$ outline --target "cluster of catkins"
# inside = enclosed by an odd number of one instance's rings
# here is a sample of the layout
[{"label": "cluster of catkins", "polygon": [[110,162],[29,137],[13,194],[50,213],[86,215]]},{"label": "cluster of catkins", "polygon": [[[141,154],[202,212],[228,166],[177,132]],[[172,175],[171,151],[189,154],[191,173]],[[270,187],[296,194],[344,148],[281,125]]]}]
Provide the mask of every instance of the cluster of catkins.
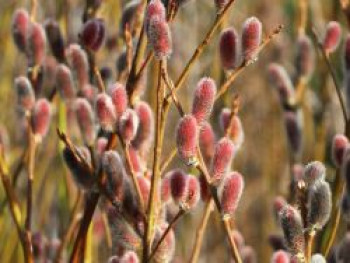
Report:
[{"label": "cluster of catkins", "polygon": [[[281,65],[277,63],[273,63],[269,65],[268,72],[271,82],[274,85],[278,92],[280,103],[284,111],[283,114],[286,130],[291,152],[295,158],[300,158],[302,150],[302,144],[303,116],[301,107],[302,99],[305,92],[305,87],[310,80],[314,72],[315,66],[315,50],[311,39],[305,34],[299,35],[297,40],[294,67],[295,65],[295,73],[292,79],[286,69]],[[341,38],[341,28],[339,22],[332,21],[328,23],[321,45],[327,55],[328,56],[336,50],[339,45]]]},{"label": "cluster of catkins", "polygon": [[[321,230],[328,221],[331,213],[332,203],[332,198],[329,184],[325,181],[326,173],[325,165],[318,161],[314,161],[303,167],[301,167],[302,171],[299,174],[298,180],[297,178],[295,195],[297,196],[296,205],[288,204],[283,197],[276,197],[274,204],[274,209],[279,223],[283,231],[284,237],[284,247],[286,251],[278,251],[274,257],[281,254],[285,255],[287,261],[272,261],[275,262],[303,262],[305,257],[306,241],[305,239],[306,235],[314,235],[317,231]],[[287,250],[291,256],[287,256]]]}]

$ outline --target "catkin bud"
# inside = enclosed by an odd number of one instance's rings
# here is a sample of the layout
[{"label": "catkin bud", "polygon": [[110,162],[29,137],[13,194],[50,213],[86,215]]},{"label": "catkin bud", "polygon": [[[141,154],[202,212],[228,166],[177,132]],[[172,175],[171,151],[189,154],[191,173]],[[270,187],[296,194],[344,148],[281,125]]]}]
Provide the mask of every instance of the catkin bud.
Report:
[{"label": "catkin bud", "polygon": [[30,26],[28,30],[27,41],[27,46],[26,46],[29,59],[30,65],[41,65],[44,59],[46,50],[46,39],[45,32],[41,24],[35,22],[30,24]]},{"label": "catkin bud", "polygon": [[128,142],[128,143],[132,141],[135,138],[139,123],[138,115],[135,111],[131,109],[127,109],[121,116],[119,120],[119,132],[124,141]]},{"label": "catkin bud", "polygon": [[144,204],[148,204],[149,200],[150,191],[151,185],[150,180],[146,177],[142,175],[138,175],[137,178],[138,185],[141,193]]},{"label": "catkin bud", "polygon": [[136,136],[132,142],[132,144],[134,147],[143,151],[147,151],[150,146],[153,139],[154,129],[154,118],[152,110],[149,105],[148,103],[141,101],[135,105],[135,112],[137,113],[139,120],[139,124]]},{"label": "catkin bud", "polygon": [[169,173],[165,174],[164,178],[162,178],[160,189],[160,195],[162,203],[163,204],[168,204],[171,200],[172,197],[171,192],[171,178],[172,172],[167,172]]},{"label": "catkin bud", "polygon": [[105,25],[103,20],[98,18],[94,18],[89,20],[83,25],[83,28],[81,33],[80,36],[82,44],[89,49],[95,52],[98,51],[101,47],[104,41],[105,37]]},{"label": "catkin bud", "polygon": [[48,19],[45,23],[44,25],[46,33],[47,38],[53,55],[59,62],[63,62],[65,59],[65,53],[64,46],[65,46],[62,34],[59,26],[57,22],[52,19]]},{"label": "catkin bud", "polygon": [[308,79],[310,78],[314,71],[315,65],[315,54],[313,46],[309,37],[305,35],[302,35],[298,37],[297,44],[296,55],[295,64],[298,76],[304,77]]},{"label": "catkin bud", "polygon": [[207,165],[209,165],[212,158],[214,154],[215,148],[216,137],[211,125],[207,122],[203,122],[201,129],[200,127],[199,138],[199,144],[201,152],[203,156],[204,160]]},{"label": "catkin bud", "polygon": [[319,181],[323,181],[325,179],[326,173],[326,169],[323,163],[318,161],[315,161],[311,162],[307,165],[306,166],[304,170],[303,179],[308,185],[310,185],[314,184]]},{"label": "catkin bud", "polygon": [[14,42],[17,46],[18,50],[24,53],[26,52],[26,48],[27,40],[28,29],[30,25],[30,21],[28,13],[26,10],[21,8],[22,9],[17,9],[13,15],[12,20],[12,34]]},{"label": "catkin bud", "polygon": [[63,157],[66,163],[72,174],[73,178],[77,185],[83,189],[91,189],[95,181],[95,179],[91,171],[90,167],[86,164],[90,164],[91,160],[91,156],[89,151],[87,148],[83,147],[76,147],[75,149],[81,156],[86,162],[85,164],[79,159],[70,148],[66,147],[65,147],[63,151]]},{"label": "catkin bud", "polygon": [[127,3],[123,9],[122,14],[122,16],[120,22],[120,32],[124,32],[125,29],[127,25],[128,25],[130,29],[133,29],[134,28],[138,13],[141,6],[141,1],[137,0],[135,0]]},{"label": "catkin bud", "polygon": [[342,163],[345,150],[349,142],[348,141],[347,137],[341,134],[336,134],[333,138],[332,147],[332,151],[331,149],[332,155],[332,160],[336,167],[340,167]]},{"label": "catkin bud", "polygon": [[294,102],[294,99],[295,93],[292,82],[287,72],[284,67],[276,63],[271,63],[269,66],[268,71],[270,79],[272,83],[276,88],[279,94],[280,101],[282,105],[282,106],[287,107],[291,104],[295,103]]},{"label": "catkin bud", "polygon": [[194,95],[192,107],[192,115],[196,118],[197,122],[197,124],[201,126],[204,121],[208,119],[213,107],[214,102],[216,93],[217,90],[216,85],[214,80],[210,78],[202,78],[198,83],[196,89],[194,93]]},{"label": "catkin bud", "polygon": [[254,249],[250,246],[245,246],[240,250],[242,261],[245,263],[256,263],[258,262],[256,253]]},{"label": "catkin bud", "polygon": [[220,38],[219,47],[220,56],[221,62],[222,67],[226,70],[231,70],[235,68],[236,66],[238,55],[238,36],[234,28],[233,27],[231,28],[225,29],[221,34]]},{"label": "catkin bud", "polygon": [[116,202],[120,202],[123,197],[123,189],[125,174],[125,169],[123,163],[119,154],[115,151],[110,150],[103,153],[102,158],[102,168],[106,176],[106,190],[109,198],[113,198]]},{"label": "catkin bud", "polygon": [[171,171],[170,178],[170,182],[171,192],[172,198],[176,204],[180,205],[185,203],[187,195],[188,181],[188,175],[186,174],[181,170],[176,169],[176,170]]},{"label": "catkin bud", "polygon": [[185,202],[183,205],[183,208],[186,209],[193,209],[198,203],[200,199],[200,186],[199,181],[196,176],[190,175],[188,176],[187,189],[187,194]]},{"label": "catkin bud", "polygon": [[87,55],[85,51],[77,44],[71,44],[68,48],[66,52],[67,60],[70,67],[73,71],[76,79],[77,79],[79,85],[79,89],[82,90],[89,82],[89,67]]},{"label": "catkin bud", "polygon": [[319,254],[315,254],[313,255],[312,255],[311,259],[311,263],[327,263],[326,259],[322,256],[324,255]]},{"label": "catkin bud", "polygon": [[268,238],[268,239],[270,245],[274,251],[281,250],[285,250],[287,249],[284,242],[283,236],[276,234],[270,234]]},{"label": "catkin bud", "polygon": [[94,124],[94,117],[92,108],[89,102],[84,98],[77,98],[74,103],[74,107],[78,124],[80,128],[81,133],[83,137],[84,143],[87,145],[93,145],[94,141],[96,137],[96,132]]},{"label": "catkin bud", "polygon": [[219,182],[223,177],[230,169],[235,149],[234,145],[231,140],[225,137],[224,137],[217,143],[215,147],[215,151],[212,162],[211,167],[211,175],[214,182]]},{"label": "catkin bud", "polygon": [[224,217],[232,217],[236,211],[237,207],[242,195],[244,186],[244,181],[242,175],[239,173],[234,171],[226,175],[219,186],[218,190],[218,194],[221,206],[221,212]]},{"label": "catkin bud", "polygon": [[186,115],[181,118],[179,122],[177,127],[176,134],[177,150],[180,157],[188,166],[194,163],[196,158],[196,150],[198,138],[198,130],[196,118],[191,115]]},{"label": "catkin bud", "polygon": [[283,250],[279,250],[275,252],[274,253],[272,256],[271,263],[289,263],[290,261],[289,256],[287,252]]},{"label": "catkin bud", "polygon": [[345,70],[348,71],[350,70],[350,34],[348,34],[345,40],[344,55],[344,60]]},{"label": "catkin bud", "polygon": [[126,252],[125,252],[121,258],[119,262],[120,263],[139,263],[139,259],[136,253],[137,252],[135,252],[131,250],[130,250]]},{"label": "catkin bud", "polygon": [[116,82],[110,87],[109,92],[110,95],[115,108],[116,114],[118,119],[124,112],[127,109],[128,101],[126,90],[124,85],[118,82]]},{"label": "catkin bud", "polygon": [[257,59],[259,47],[261,42],[262,34],[262,25],[260,21],[255,17],[251,17],[247,19],[246,19],[243,25],[242,34],[242,49],[244,60],[246,63],[250,63],[256,61]]},{"label": "catkin bud", "polygon": [[113,208],[110,208],[107,213],[108,213],[108,220],[111,231],[112,237],[113,248],[118,248],[128,250],[136,250],[140,248],[142,243],[141,237],[137,233],[129,223]]},{"label": "catkin bud", "polygon": [[[175,241],[176,243],[174,232],[173,230],[170,230],[158,248],[154,256],[155,262],[159,263],[164,262],[171,262],[174,256],[175,250]],[[162,223],[156,230],[153,244],[155,245],[158,243],[164,232],[167,229],[168,225],[167,223]]]},{"label": "catkin bud", "polygon": [[278,216],[281,211],[283,207],[285,207],[286,204],[287,206],[287,202],[284,197],[280,196],[278,196],[274,199],[273,206],[273,210],[276,217],[278,220]]},{"label": "catkin bud", "polygon": [[244,135],[243,126],[240,118],[236,115],[231,118],[231,110],[227,108],[225,108],[221,111],[220,116],[220,126],[221,128],[233,142],[237,150],[240,148],[244,141]]},{"label": "catkin bud", "polygon": [[229,1],[230,0],[215,0],[215,4],[217,8],[218,11],[222,10],[227,4]]},{"label": "catkin bud", "polygon": [[33,133],[40,138],[43,138],[47,133],[48,132],[51,118],[51,113],[50,104],[47,99],[43,98],[38,100],[37,101],[34,106],[32,116],[32,125]]},{"label": "catkin bud", "polygon": [[148,27],[147,34],[150,45],[154,52],[155,58],[159,60],[170,57],[170,56],[172,52],[172,42],[170,29],[168,24],[162,17],[158,15],[159,16],[152,16],[149,21],[149,25]]},{"label": "catkin bud", "polygon": [[72,74],[70,70],[66,65],[62,64],[61,64],[57,66],[56,75],[56,87],[59,92],[61,96],[64,100],[70,100],[74,98],[75,96],[75,92],[74,87],[73,78]]},{"label": "catkin bud", "polygon": [[316,182],[309,188],[308,195],[308,202],[307,207],[308,205],[307,225],[312,228],[316,230],[321,229],[328,221],[330,216],[332,204],[331,191],[328,183],[320,180]]},{"label": "catkin bud", "polygon": [[35,96],[34,91],[30,82],[27,77],[23,76],[20,76],[15,79],[14,85],[16,90],[17,96],[17,103],[19,107],[25,110],[31,110],[33,107],[35,103]]},{"label": "catkin bud", "polygon": [[114,127],[116,122],[116,118],[115,109],[111,99],[107,94],[103,93],[99,94],[98,95],[96,101],[96,113],[98,118],[99,124],[100,124],[102,129],[107,130],[113,130]]},{"label": "catkin bud", "polygon": [[98,156],[100,156],[106,151],[108,143],[108,139],[104,137],[99,137],[96,142],[96,152]]},{"label": "catkin bud", "polygon": [[305,243],[302,219],[299,211],[290,205],[286,205],[281,211],[279,215],[280,221],[281,226],[283,231],[286,244],[290,251],[294,255],[301,255],[304,253]]},{"label": "catkin bud", "polygon": [[152,18],[157,16],[161,19],[165,21],[166,17],[166,12],[165,8],[163,4],[160,0],[151,0],[147,6],[145,17],[145,21],[144,23],[146,32],[148,32],[150,21]]},{"label": "catkin bud", "polygon": [[335,21],[332,21],[328,23],[327,26],[324,39],[322,44],[324,49],[326,53],[331,53],[335,51],[339,45],[341,37],[341,27],[339,23]]},{"label": "catkin bud", "polygon": [[301,122],[299,117],[296,112],[290,111],[285,111],[284,114],[286,129],[288,140],[292,151],[296,154],[297,154],[301,151],[302,143],[302,131]]}]

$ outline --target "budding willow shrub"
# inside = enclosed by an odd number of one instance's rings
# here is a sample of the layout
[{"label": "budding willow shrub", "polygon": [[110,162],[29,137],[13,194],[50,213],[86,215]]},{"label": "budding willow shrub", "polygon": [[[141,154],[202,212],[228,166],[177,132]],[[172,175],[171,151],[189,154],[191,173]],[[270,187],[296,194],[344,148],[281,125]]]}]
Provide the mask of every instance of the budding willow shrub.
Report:
[{"label": "budding willow shrub", "polygon": [[[304,1],[294,1],[292,14],[282,3],[263,1],[212,0],[208,1],[173,0],[73,1],[29,1],[25,5],[0,2],[1,61],[0,181],[5,190],[0,190],[0,256],[1,262],[233,262],[323,262],[328,248],[339,262],[348,262],[348,235],[343,224],[350,221],[350,164],[348,108],[342,113],[344,104],[350,106],[350,38],[347,34],[346,14],[349,8],[345,2],[334,12],[321,12],[312,4],[303,7]],[[281,229],[272,231],[269,212]],[[288,25],[284,33],[280,24],[286,21]],[[324,0],[323,6],[331,4],[330,0]]]}]

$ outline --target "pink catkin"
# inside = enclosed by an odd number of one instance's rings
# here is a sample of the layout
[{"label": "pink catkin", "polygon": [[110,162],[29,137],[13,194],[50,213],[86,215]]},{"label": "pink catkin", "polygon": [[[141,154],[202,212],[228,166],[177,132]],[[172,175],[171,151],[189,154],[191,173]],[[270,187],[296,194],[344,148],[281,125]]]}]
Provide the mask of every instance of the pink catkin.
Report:
[{"label": "pink catkin", "polygon": [[23,76],[20,76],[15,79],[14,85],[16,90],[17,96],[18,106],[23,109],[26,110],[31,110],[33,107],[35,103],[35,96],[34,91],[30,82],[28,78]]},{"label": "pink catkin", "polygon": [[31,65],[41,65],[45,57],[46,47],[46,37],[45,32],[41,24],[37,23],[32,23],[29,28],[28,30],[27,41],[27,54],[28,54]]},{"label": "pink catkin", "polygon": [[228,136],[233,142],[237,149],[239,149],[243,143],[244,139],[244,135],[243,126],[241,120],[237,115],[233,116],[232,120],[230,123],[231,114],[231,110],[227,108],[225,108],[221,111],[220,116],[220,126],[225,134],[228,128],[230,124],[231,125],[229,133],[227,134]]},{"label": "pink catkin", "polygon": [[200,184],[198,180],[195,176],[191,175],[188,176],[186,200],[183,206],[183,208],[188,209],[193,209],[198,203],[200,199]]},{"label": "pink catkin", "polygon": [[89,67],[87,55],[83,49],[77,44],[71,44],[67,49],[66,54],[68,63],[71,69],[72,69],[77,80],[79,85],[79,89],[82,90],[84,86],[88,84],[89,82]]},{"label": "pink catkin", "polygon": [[80,37],[82,42],[84,46],[95,52],[99,50],[101,47],[104,41],[106,32],[105,31],[105,25],[103,20],[98,18],[94,18],[89,20],[84,24]]},{"label": "pink catkin", "polygon": [[314,71],[315,65],[315,53],[314,48],[311,41],[309,37],[305,35],[303,35],[298,37],[297,44],[296,55],[295,64],[298,75],[304,77],[308,79],[310,78]]},{"label": "pink catkin", "polygon": [[294,89],[293,84],[287,72],[284,67],[276,63],[271,63],[268,68],[268,72],[270,79],[271,83],[275,86],[279,94],[280,101],[283,106],[287,106],[293,102],[294,98]]},{"label": "pink catkin", "polygon": [[290,262],[290,258],[288,254],[288,253],[283,250],[279,250],[275,252],[274,253],[272,256],[271,263],[288,263]]},{"label": "pink catkin", "polygon": [[235,68],[236,66],[238,55],[238,36],[234,28],[229,28],[224,30],[221,34],[219,44],[219,48],[221,63],[224,69],[227,70],[231,70]]},{"label": "pink catkin", "polygon": [[187,165],[191,165],[195,160],[197,143],[198,139],[198,130],[196,118],[191,115],[186,115],[181,118],[178,124],[176,132],[176,136],[177,150],[180,157]]},{"label": "pink catkin", "polygon": [[262,34],[262,25],[260,21],[255,17],[251,17],[247,19],[246,19],[243,25],[242,34],[242,49],[244,60],[244,61],[248,63],[256,60],[258,55],[257,53],[261,42]]},{"label": "pink catkin", "polygon": [[314,184],[315,182],[324,180],[326,175],[326,169],[323,163],[318,161],[315,161],[311,162],[307,165],[306,166],[304,170],[303,180],[309,185]]},{"label": "pink catkin", "polygon": [[28,12],[24,9],[17,9],[14,14],[12,20],[12,35],[15,43],[19,51],[24,52],[25,54],[26,50],[27,36],[28,30],[30,23]]},{"label": "pink catkin", "polygon": [[220,181],[223,177],[229,170],[230,169],[235,150],[235,149],[234,145],[230,139],[223,137],[217,144],[215,148],[215,152],[213,158],[211,166],[211,173],[212,179],[215,183],[216,182]]},{"label": "pink catkin", "polygon": [[153,139],[154,129],[154,115],[148,103],[142,101],[138,103],[137,103],[135,107],[135,112],[137,113],[139,120],[139,124],[136,136],[132,142],[132,144],[135,148],[139,148],[142,151],[146,151],[146,153],[148,149],[151,145]]},{"label": "pink catkin", "polygon": [[302,146],[302,124],[299,116],[297,114],[302,112],[284,111],[285,125],[289,144],[293,153],[298,154],[300,153]]},{"label": "pink catkin", "polygon": [[50,104],[46,99],[42,98],[37,101],[33,109],[32,118],[32,125],[33,131],[35,135],[39,135],[41,138],[45,136],[49,130],[49,126],[51,118],[51,113]]},{"label": "pink catkin", "polygon": [[226,176],[225,177],[222,181],[220,185],[218,190],[219,192],[219,198],[221,205],[222,213],[224,217],[229,217],[233,216],[236,210],[242,194],[244,186],[244,183],[243,178],[241,174],[237,172],[232,172]]},{"label": "pink catkin", "polygon": [[171,200],[172,196],[171,195],[171,176],[172,172],[168,172],[162,179],[162,180],[160,188],[160,193],[161,199],[163,204],[168,204]]},{"label": "pink catkin", "polygon": [[171,192],[172,198],[176,204],[180,205],[185,203],[187,195],[188,175],[183,172],[182,170],[173,170],[172,172],[171,170],[170,181]]},{"label": "pink catkin", "polygon": [[96,132],[94,122],[94,117],[92,108],[90,104],[86,99],[82,98],[77,98],[74,103],[74,107],[77,119],[78,124],[85,144],[89,145],[93,145],[94,141],[96,137]]},{"label": "pink catkin", "polygon": [[120,263],[139,263],[139,259],[136,253],[137,252],[135,252],[131,250],[130,250],[126,252],[125,252],[123,256],[121,258],[119,262]]},{"label": "pink catkin", "polygon": [[144,171],[144,165],[140,157],[139,153],[134,147],[130,146],[129,149],[129,155],[131,163],[133,170],[135,173],[139,173]]},{"label": "pink catkin", "polygon": [[332,151],[331,149],[333,163],[338,167],[340,167],[342,163],[344,154],[346,148],[349,143],[347,137],[342,134],[338,134],[333,137],[332,147]]},{"label": "pink catkin", "polygon": [[127,108],[128,102],[127,94],[124,85],[118,82],[116,82],[110,87],[109,92],[110,95],[115,108],[116,113],[118,118],[124,113]]},{"label": "pink catkin", "polygon": [[142,175],[138,175],[140,176],[137,176],[137,180],[144,204],[148,204],[149,197],[151,184],[148,178]]},{"label": "pink catkin", "polygon": [[113,130],[116,122],[116,116],[114,106],[111,99],[107,94],[103,93],[99,94],[98,95],[96,101],[96,111],[99,123],[100,123],[102,129],[107,130]]},{"label": "pink catkin", "polygon": [[149,22],[148,31],[147,29],[147,34],[150,45],[152,48],[154,52],[155,58],[159,60],[170,57],[170,56],[172,52],[172,42],[170,29],[168,23],[160,16],[152,16]]},{"label": "pink catkin", "polygon": [[121,116],[119,120],[118,126],[120,135],[123,139],[126,142],[130,143],[130,141],[134,139],[138,128],[139,122],[138,116],[135,111],[131,109],[127,109]]},{"label": "pink catkin", "polygon": [[200,128],[199,137],[199,143],[201,151],[202,154],[205,162],[206,162],[208,166],[214,154],[215,149],[216,137],[211,125],[207,122],[203,122],[202,127]]},{"label": "pink catkin", "polygon": [[61,64],[57,66],[56,75],[56,86],[63,99],[68,100],[72,100],[75,96],[75,92],[74,87],[73,78],[72,74],[70,70],[66,65],[62,64]]},{"label": "pink catkin", "polygon": [[331,53],[335,51],[339,45],[341,37],[341,27],[339,23],[335,21],[332,21],[328,23],[327,26],[324,39],[322,44],[324,49],[327,53]]},{"label": "pink catkin", "polygon": [[145,17],[145,21],[144,23],[146,32],[148,32],[150,21],[153,17],[157,16],[161,19],[165,21],[166,17],[166,12],[165,8],[163,4],[160,0],[151,0],[147,6]]},{"label": "pink catkin", "polygon": [[216,85],[214,80],[210,78],[202,78],[198,83],[196,89],[194,93],[194,97],[192,107],[192,114],[196,119],[198,124],[201,125],[204,121],[208,119],[213,107],[216,93],[217,90]]},{"label": "pink catkin", "polygon": [[107,150],[108,139],[104,137],[99,137],[96,142],[96,151],[99,157],[100,156],[105,152],[106,148]]}]

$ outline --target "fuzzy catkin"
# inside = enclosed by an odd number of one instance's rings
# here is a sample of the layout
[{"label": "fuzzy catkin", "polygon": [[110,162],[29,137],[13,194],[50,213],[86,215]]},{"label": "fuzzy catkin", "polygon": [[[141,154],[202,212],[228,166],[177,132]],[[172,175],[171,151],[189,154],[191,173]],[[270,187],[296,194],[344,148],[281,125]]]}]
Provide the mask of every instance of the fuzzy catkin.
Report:
[{"label": "fuzzy catkin", "polygon": [[85,144],[88,145],[93,145],[93,143],[96,137],[96,132],[94,122],[94,117],[93,110],[89,102],[84,98],[77,98],[74,102],[74,108],[78,124]]},{"label": "fuzzy catkin", "polygon": [[181,159],[188,165],[190,165],[194,163],[196,155],[197,144],[198,138],[198,128],[196,118],[191,115],[186,115],[181,118],[177,126],[176,135],[177,151]]},{"label": "fuzzy catkin", "polygon": [[222,33],[221,32],[219,43],[219,48],[221,63],[222,67],[226,70],[231,70],[235,68],[236,66],[237,61],[238,57],[238,50],[239,40],[238,35],[236,31],[233,27],[225,29]]}]

